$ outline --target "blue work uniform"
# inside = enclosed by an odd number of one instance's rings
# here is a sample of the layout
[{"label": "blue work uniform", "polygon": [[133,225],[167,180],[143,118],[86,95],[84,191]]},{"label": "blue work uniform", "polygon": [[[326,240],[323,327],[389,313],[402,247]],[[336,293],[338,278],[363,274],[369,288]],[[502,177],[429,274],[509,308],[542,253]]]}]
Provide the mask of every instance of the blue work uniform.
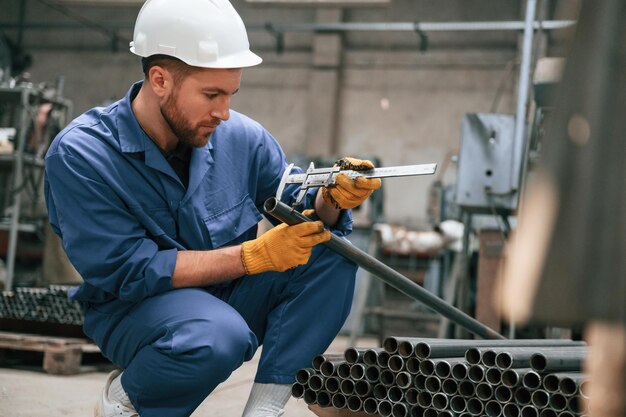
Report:
[{"label": "blue work uniform", "polygon": [[[272,272],[248,276],[204,288],[173,289],[171,281],[178,250],[210,250],[255,239],[264,201],[275,194],[288,161],[273,136],[256,122],[234,111],[216,128],[206,146],[192,149],[188,187],[184,186],[155,143],[143,132],[130,107],[142,84],[135,83],[124,98],[108,107],[92,109],[71,122],[55,139],[46,155],[45,193],[51,226],[61,238],[66,253],[85,281],[71,296],[85,307],[84,333],[96,342],[106,357],[125,370],[121,383],[141,416],[189,416],[211,391],[245,361],[251,359],[260,343],[263,349],[255,380],[261,383],[292,384],[297,368],[309,366],[312,357],[324,351],[339,331],[348,314],[352,298],[356,265],[319,244],[307,264],[282,273]],[[343,211],[333,232],[343,236],[351,230],[351,212]],[[298,186],[287,187],[282,201],[293,203]],[[315,193],[311,192],[305,198],[304,207],[311,207]]]}]

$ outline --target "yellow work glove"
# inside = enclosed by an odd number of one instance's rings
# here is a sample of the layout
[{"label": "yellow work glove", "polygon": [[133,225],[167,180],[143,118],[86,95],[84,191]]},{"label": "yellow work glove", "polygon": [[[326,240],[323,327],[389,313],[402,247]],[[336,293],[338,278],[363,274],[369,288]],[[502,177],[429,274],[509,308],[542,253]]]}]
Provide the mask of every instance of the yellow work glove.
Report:
[{"label": "yellow work glove", "polygon": [[[322,196],[325,202],[333,206],[338,209],[345,209],[357,207],[371,195],[373,191],[379,188],[382,184],[380,178],[367,178],[359,177],[352,179],[341,173],[336,176],[335,184],[322,189]],[[334,164],[342,169],[347,169],[356,171],[374,169],[372,161],[346,157],[339,160]]]},{"label": "yellow work glove", "polygon": [[281,272],[297,266],[306,264],[310,257],[313,246],[328,241],[330,237],[330,231],[325,230],[322,221],[306,222],[291,226],[284,223],[268,231],[257,239],[242,243],[242,261],[247,275],[257,274],[268,271],[277,271]]}]

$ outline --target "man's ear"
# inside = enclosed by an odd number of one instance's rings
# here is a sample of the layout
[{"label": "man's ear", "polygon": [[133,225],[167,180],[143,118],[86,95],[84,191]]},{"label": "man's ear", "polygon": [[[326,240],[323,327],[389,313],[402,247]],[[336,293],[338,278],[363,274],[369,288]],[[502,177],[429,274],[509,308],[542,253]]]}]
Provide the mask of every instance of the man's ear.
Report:
[{"label": "man's ear", "polygon": [[170,72],[165,68],[161,66],[155,65],[149,69],[148,78],[150,85],[157,96],[162,97],[166,97],[173,86],[173,80]]}]

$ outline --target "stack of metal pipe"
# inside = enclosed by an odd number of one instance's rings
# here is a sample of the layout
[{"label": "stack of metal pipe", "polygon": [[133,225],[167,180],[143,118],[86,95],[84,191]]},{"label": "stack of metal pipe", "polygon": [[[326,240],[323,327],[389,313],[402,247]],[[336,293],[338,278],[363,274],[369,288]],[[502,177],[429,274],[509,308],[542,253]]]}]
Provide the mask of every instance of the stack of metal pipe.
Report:
[{"label": "stack of metal pipe", "polygon": [[46,288],[17,287],[15,291],[3,291],[0,295],[0,318],[77,325],[82,325],[83,321],[83,314],[80,305],[75,301],[69,299],[67,294],[70,287],[56,285],[52,285]]},{"label": "stack of metal pipe", "polygon": [[345,408],[383,417],[468,417],[472,416],[505,417],[568,417],[585,415],[585,403],[587,378],[580,370],[588,350],[583,342],[557,339],[491,340],[460,340],[390,337],[385,340],[382,348],[349,348],[342,354],[328,354],[316,356],[312,362],[312,367],[298,370],[291,394],[307,403],[324,407]]}]

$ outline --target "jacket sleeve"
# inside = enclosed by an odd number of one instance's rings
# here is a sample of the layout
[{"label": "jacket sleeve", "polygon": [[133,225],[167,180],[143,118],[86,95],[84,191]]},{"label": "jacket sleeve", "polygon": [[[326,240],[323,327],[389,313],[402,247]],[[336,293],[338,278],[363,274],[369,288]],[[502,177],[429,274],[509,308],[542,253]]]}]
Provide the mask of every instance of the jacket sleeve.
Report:
[{"label": "jacket sleeve", "polygon": [[110,294],[123,301],[137,302],[147,297],[172,289],[171,279],[176,261],[177,252],[176,248],[160,248],[155,240],[147,235],[146,230],[133,214],[132,208],[125,205],[121,197],[107,181],[105,173],[100,173],[89,163],[80,157],[69,154],[54,153],[46,158],[45,179],[45,194],[52,228],[61,238],[67,255],[87,284]]}]

